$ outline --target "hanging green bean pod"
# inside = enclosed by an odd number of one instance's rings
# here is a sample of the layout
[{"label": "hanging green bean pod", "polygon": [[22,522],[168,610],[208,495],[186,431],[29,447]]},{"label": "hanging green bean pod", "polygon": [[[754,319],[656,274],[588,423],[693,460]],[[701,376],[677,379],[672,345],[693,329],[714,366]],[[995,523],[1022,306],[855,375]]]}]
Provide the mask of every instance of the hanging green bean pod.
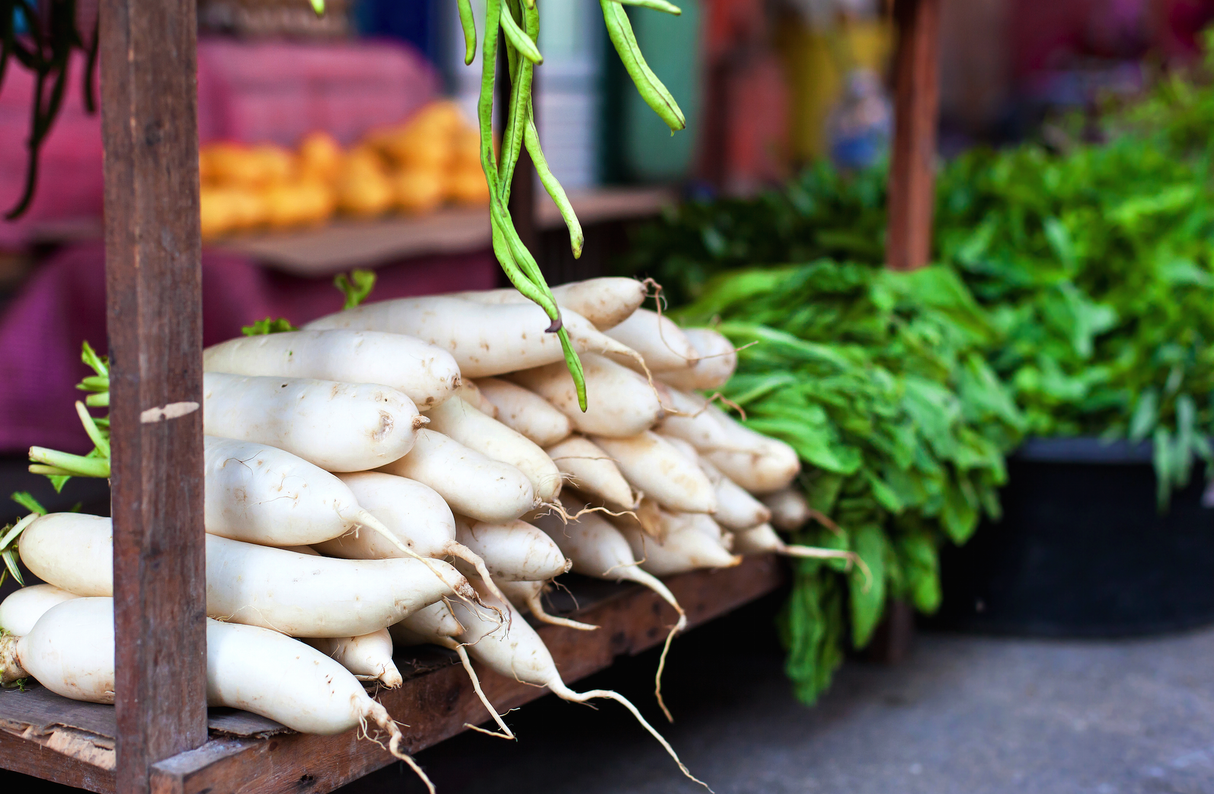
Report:
[{"label": "hanging green bean pod", "polygon": [[632,79],[644,101],[657,113],[673,132],[684,129],[686,125],[685,117],[670,92],[651,70],[642,55],[626,12],[617,0],[599,0],[610,39],[629,75]]}]

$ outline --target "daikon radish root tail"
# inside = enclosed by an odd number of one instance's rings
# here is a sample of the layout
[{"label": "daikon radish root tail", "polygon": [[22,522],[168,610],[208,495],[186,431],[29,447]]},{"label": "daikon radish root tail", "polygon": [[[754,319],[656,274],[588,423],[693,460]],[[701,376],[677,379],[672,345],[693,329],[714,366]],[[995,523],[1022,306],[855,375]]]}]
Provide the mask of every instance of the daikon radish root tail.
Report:
[{"label": "daikon radish root tail", "polygon": [[598,630],[599,626],[585,623],[553,615],[547,612],[543,604],[542,595],[545,587],[543,582],[514,582],[506,585],[507,593],[513,596],[510,600],[517,606],[525,606],[538,621],[549,624],[584,631]]},{"label": "daikon radish root tail", "polygon": [[448,648],[456,653],[469,679],[478,698],[492,716],[495,722],[501,730],[497,733],[466,722],[464,727],[490,736],[517,741],[517,738],[505,723],[500,715],[484,693],[479,680],[464,646],[451,638],[443,638],[437,643]]},{"label": "daikon radish root tail", "polygon": [[404,736],[399,727],[391,718],[386,709],[373,699],[365,709],[364,716],[388,734],[389,738],[388,750],[393,756],[407,764],[422,781],[426,786],[430,794],[436,794],[436,789],[433,783],[413,758],[400,748],[404,741]]},{"label": "daikon radish root tail", "polygon": [[569,688],[558,679],[549,683],[548,687],[556,694],[563,699],[584,704],[593,699],[607,699],[615,701],[625,707],[648,733],[650,733],[676,762],[685,776],[711,792],[712,790],[706,783],[692,775],[687,767],[682,762],[673,748],[662,735],[648,723],[633,704],[626,698],[618,693],[611,690],[590,690],[579,693]]},{"label": "daikon radish root tail", "polygon": [[[437,576],[442,577],[442,572],[434,565],[434,561],[417,553],[408,547],[381,522],[366,510],[360,508],[353,516],[357,523],[375,532],[387,540],[395,547],[410,557],[420,561]],[[456,549],[452,551],[453,556],[457,556],[467,561],[477,567],[479,573],[484,566],[484,561],[461,545],[460,548],[469,553],[471,557],[462,556]],[[496,585],[492,583],[492,579],[488,579],[489,587],[496,592]],[[461,598],[468,599],[467,595],[457,592]],[[502,617],[500,611],[494,609],[500,620]],[[478,599],[477,605],[483,605]],[[487,574],[486,568],[482,576]]]},{"label": "daikon radish root tail", "polygon": [[[486,585],[495,596],[503,600],[507,600],[492,577],[483,558],[462,543],[454,542],[447,549],[450,555],[466,562],[474,567],[480,577],[484,580]],[[509,614],[502,616],[500,611],[491,605],[485,605],[499,613],[507,622],[510,618]]]}]

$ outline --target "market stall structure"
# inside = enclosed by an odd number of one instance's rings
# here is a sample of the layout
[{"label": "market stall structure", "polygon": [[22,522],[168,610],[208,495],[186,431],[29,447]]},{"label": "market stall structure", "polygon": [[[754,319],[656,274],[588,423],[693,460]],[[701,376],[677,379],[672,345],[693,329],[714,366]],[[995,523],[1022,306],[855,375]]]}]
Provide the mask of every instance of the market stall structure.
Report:
[{"label": "market stall structure", "polygon": [[[332,738],[289,733],[273,722],[240,713],[207,713],[203,504],[202,340],[195,6],[192,0],[149,7],[126,0],[103,0],[100,6],[108,333],[112,391],[112,492],[117,693],[114,709],[69,702],[46,692],[3,692],[0,703],[0,766],[97,792],[201,792],[209,790],[328,791],[394,761],[387,753],[351,733]],[[929,248],[936,103],[935,44],[940,0],[900,0],[896,5],[899,24],[898,111],[891,181],[889,265],[899,270],[925,265]],[[668,616],[657,597],[641,589],[605,587],[584,593],[576,616],[604,627],[594,633],[541,632],[570,681],[610,665],[612,658],[660,643]],[[394,718],[411,725],[405,748],[413,752],[459,732],[481,709],[452,659],[420,656],[404,687],[381,697]],[[684,574],[669,581],[694,625],[777,588],[783,576],[773,557],[760,556],[730,570]],[[523,239],[537,227],[526,168],[517,170],[512,206]],[[538,697],[539,690],[486,675],[486,688],[503,708]]]}]

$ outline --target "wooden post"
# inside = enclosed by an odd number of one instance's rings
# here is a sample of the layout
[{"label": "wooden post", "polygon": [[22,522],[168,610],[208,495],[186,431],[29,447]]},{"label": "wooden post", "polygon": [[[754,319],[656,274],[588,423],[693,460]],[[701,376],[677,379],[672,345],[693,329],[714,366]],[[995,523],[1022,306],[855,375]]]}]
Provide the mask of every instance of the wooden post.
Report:
[{"label": "wooden post", "polygon": [[111,362],[112,488],[116,654],[117,791],[126,794],[149,791],[149,766],[174,754],[200,746],[207,738],[205,683],[205,596],[203,508],[200,236],[196,64],[196,13],[194,0],[101,0],[100,51],[104,153],[108,347]]},{"label": "wooden post", "polygon": [[939,98],[939,50],[940,0],[895,0],[894,13],[898,34],[898,44],[896,60],[895,133],[889,182],[889,220],[886,258],[887,266],[895,270],[913,270],[928,264],[931,251],[931,230],[934,200],[934,180]]}]

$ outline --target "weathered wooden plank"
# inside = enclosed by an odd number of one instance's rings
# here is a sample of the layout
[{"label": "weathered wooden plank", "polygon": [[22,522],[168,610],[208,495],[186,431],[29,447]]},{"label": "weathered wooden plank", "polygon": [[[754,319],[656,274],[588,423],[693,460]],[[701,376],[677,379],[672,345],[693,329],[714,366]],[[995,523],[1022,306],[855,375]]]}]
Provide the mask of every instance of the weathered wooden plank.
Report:
[{"label": "weathered wooden plank", "polygon": [[114,771],[112,762],[108,769],[95,763],[96,758],[85,760],[63,751],[65,747],[62,742],[50,743],[50,736],[37,738],[12,734],[0,729],[0,755],[5,769],[102,794],[109,794],[114,791]]},{"label": "weathered wooden plank", "polygon": [[108,346],[111,363],[112,481],[116,644],[117,790],[125,794],[147,791],[150,764],[206,742],[204,537],[202,523],[201,294],[196,63],[196,16],[194,0],[101,0],[102,127],[104,144]]},{"label": "weathered wooden plank", "polygon": [[[200,748],[161,762],[155,768],[152,791],[156,794],[201,794],[221,791],[236,794],[274,794],[306,790],[315,793],[330,791],[394,761],[380,748],[349,733],[334,737],[293,734],[266,739],[213,741]],[[568,683],[608,667],[617,655],[636,653],[661,643],[675,613],[650,590],[621,587],[617,595],[576,612],[578,619],[602,626],[597,632],[578,632],[548,625],[538,629]],[[461,669],[453,665],[407,682],[401,689],[381,692],[379,697],[395,719],[406,724],[407,750],[413,753],[463,731],[465,722],[485,723],[485,713]],[[713,572],[699,572],[671,578],[667,583],[686,610],[692,624],[702,623],[774,590],[783,580],[783,569],[774,557],[750,557],[739,567]],[[479,669],[484,691],[499,710],[516,707],[543,695],[547,692]]]},{"label": "weathered wooden plank", "polygon": [[896,58],[895,129],[889,184],[889,215],[886,258],[887,266],[895,270],[914,270],[927,264],[930,258],[939,95],[939,52],[940,0],[895,0],[895,19],[898,30],[898,49]]},{"label": "weathered wooden plank", "polygon": [[[171,757],[152,767],[152,794],[197,794],[210,793],[269,794],[307,790],[314,794],[331,790],[394,761],[386,752],[352,732],[334,737],[283,734],[262,736],[274,723],[242,712],[211,710],[212,739],[200,747]],[[0,692],[0,767],[107,794],[115,790],[113,746],[116,729],[110,708],[65,700],[39,687],[27,692]],[[663,641],[674,612],[651,592],[638,586],[584,580],[569,582],[582,608],[571,614],[602,627],[590,633],[543,625],[539,630],[568,684],[609,666],[618,655],[639,653]],[[452,653],[427,647],[403,649],[396,661],[406,681],[400,689],[377,693],[395,719],[408,724],[408,750],[415,752],[462,732],[465,722],[484,723],[487,715]],[[755,557],[730,570],[690,573],[667,581],[687,611],[692,625],[703,623],[775,589],[784,580],[783,566],[773,557]],[[546,691],[480,670],[483,688],[499,709],[513,708],[544,695]]]}]

